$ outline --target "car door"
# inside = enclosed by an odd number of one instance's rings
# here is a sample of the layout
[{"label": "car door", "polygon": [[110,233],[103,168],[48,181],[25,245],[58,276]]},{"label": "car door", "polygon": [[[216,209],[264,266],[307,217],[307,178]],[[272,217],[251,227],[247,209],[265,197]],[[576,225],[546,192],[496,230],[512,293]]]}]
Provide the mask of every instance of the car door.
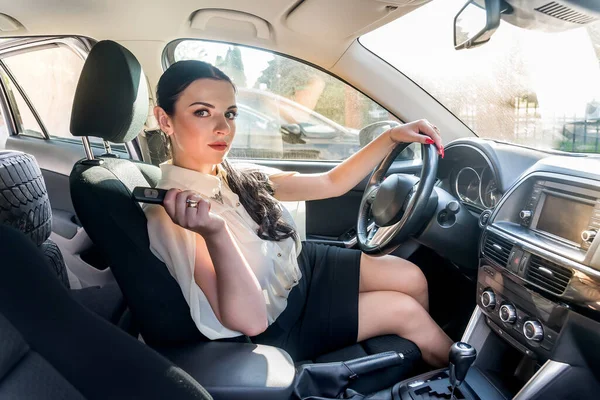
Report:
[{"label": "car door", "polygon": [[[310,65],[272,52],[225,43],[182,40],[171,43],[165,51],[165,66],[183,59],[198,59],[216,65],[232,78],[237,90],[237,100],[241,105],[236,126],[241,135],[235,137],[229,156],[230,159],[248,161],[285,170],[312,173],[326,172],[359,150],[363,146],[391,125],[381,122],[387,120],[397,124],[397,119],[360,92],[336,78]],[[358,209],[367,180],[366,178],[352,190],[340,197],[316,201],[289,203],[285,204],[294,216],[303,239],[338,245],[353,244]],[[411,145],[392,166],[390,172],[418,173],[421,168],[420,148]],[[252,137],[264,135],[264,129],[259,126],[270,127],[269,141],[262,140],[260,148],[250,145]],[[264,116],[264,122],[261,126],[256,115]],[[381,109],[386,115],[372,112]],[[369,125],[374,129],[361,129]]]},{"label": "car door", "polygon": [[[67,38],[36,38],[3,40],[0,44],[0,87],[6,139],[0,142],[0,148],[28,153],[35,157],[41,169],[47,188],[53,215],[51,239],[59,245],[69,271],[72,287],[101,285],[115,280],[103,257],[96,249],[78,220],[71,201],[69,185],[69,176],[74,163],[85,156],[81,140],[72,136],[69,129],[72,104],[79,76],[91,44],[87,39],[73,37]],[[131,157],[127,146],[112,144],[111,151],[120,157]],[[103,154],[106,150],[103,142],[92,140],[92,149],[97,154]]]}]

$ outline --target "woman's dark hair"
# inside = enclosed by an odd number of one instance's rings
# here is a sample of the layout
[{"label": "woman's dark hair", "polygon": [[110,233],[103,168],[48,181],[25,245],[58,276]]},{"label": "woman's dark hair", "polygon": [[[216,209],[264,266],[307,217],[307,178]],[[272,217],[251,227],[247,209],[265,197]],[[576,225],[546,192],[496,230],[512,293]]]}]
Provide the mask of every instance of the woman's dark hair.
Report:
[{"label": "woman's dark hair", "polygon": [[[241,203],[252,218],[259,226],[257,233],[260,238],[275,241],[282,240],[296,235],[295,230],[283,220],[281,205],[273,198],[274,190],[266,174],[255,170],[242,171],[234,168],[227,160],[223,160],[222,165],[227,174],[226,182],[231,190],[238,195]],[[228,76],[219,69],[205,62],[194,60],[178,61],[170,66],[161,77],[157,86],[157,104],[170,116],[174,115],[175,105],[181,94],[190,84],[199,79],[211,79],[229,82],[235,88],[234,84]],[[170,153],[170,141],[166,140],[167,147]]]}]

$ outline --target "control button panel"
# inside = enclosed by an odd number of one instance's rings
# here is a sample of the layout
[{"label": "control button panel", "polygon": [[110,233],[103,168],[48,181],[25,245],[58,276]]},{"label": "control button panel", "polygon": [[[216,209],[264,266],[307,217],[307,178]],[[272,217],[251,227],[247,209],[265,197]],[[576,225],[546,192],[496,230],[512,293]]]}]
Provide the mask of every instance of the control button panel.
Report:
[{"label": "control button panel", "polygon": [[521,210],[519,214],[519,221],[521,225],[529,227],[530,226],[534,211],[541,196],[544,183],[543,181],[539,181],[534,184],[531,195],[524,209]]},{"label": "control button panel", "polygon": [[502,288],[487,287],[479,283],[478,288],[478,303],[486,317],[489,326],[500,336],[524,353],[533,358],[548,358],[555,344],[558,333],[547,327],[543,321],[536,315],[526,311],[515,296],[507,297],[511,292],[503,293]]}]

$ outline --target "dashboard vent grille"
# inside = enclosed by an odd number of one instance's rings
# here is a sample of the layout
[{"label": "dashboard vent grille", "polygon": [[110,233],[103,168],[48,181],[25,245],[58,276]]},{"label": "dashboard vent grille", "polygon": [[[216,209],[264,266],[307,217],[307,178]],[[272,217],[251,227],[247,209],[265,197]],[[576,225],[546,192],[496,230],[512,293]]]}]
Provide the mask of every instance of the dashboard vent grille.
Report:
[{"label": "dashboard vent grille", "polygon": [[551,2],[542,6],[534,9],[537,11],[555,18],[563,20],[572,23],[581,24],[585,24],[594,21],[596,18],[593,17],[574,10],[568,7],[562,5],[555,2]]},{"label": "dashboard vent grille", "polygon": [[506,267],[513,244],[509,240],[505,239],[494,233],[488,232],[485,239],[484,245],[483,252],[487,257],[501,265],[501,266]]},{"label": "dashboard vent grille", "polygon": [[549,292],[560,295],[564,292],[572,276],[572,271],[540,257],[536,255],[532,255],[529,265],[527,269],[525,279],[534,284],[549,291]]}]

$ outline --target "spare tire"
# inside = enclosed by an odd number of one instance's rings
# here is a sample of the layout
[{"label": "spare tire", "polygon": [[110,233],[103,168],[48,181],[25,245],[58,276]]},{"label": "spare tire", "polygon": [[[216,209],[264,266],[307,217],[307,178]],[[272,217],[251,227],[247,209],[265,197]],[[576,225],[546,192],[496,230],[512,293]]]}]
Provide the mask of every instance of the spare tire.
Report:
[{"label": "spare tire", "polygon": [[50,237],[52,215],[51,208],[45,184],[40,170],[33,156],[19,152],[9,151],[0,152],[0,224],[11,226],[26,234],[38,247]]},{"label": "spare tire", "polygon": [[47,239],[40,247],[51,269],[56,275],[59,280],[66,288],[70,288],[69,278],[63,256],[57,244],[50,239]]}]

